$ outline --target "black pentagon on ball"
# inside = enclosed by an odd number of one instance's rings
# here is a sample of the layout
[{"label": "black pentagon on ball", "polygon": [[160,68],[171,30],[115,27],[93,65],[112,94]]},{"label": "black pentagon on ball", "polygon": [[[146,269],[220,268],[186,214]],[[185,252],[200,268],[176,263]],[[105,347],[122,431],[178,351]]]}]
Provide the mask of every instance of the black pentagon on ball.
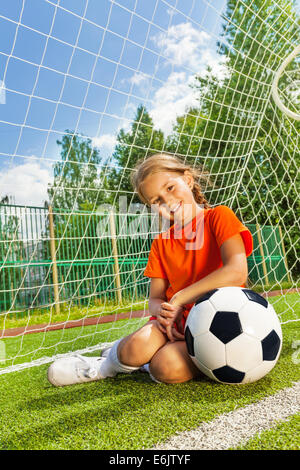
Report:
[{"label": "black pentagon on ball", "polygon": [[214,317],[210,326],[209,331],[221,341],[226,344],[242,333],[242,326],[237,312],[227,311],[217,311]]},{"label": "black pentagon on ball", "polygon": [[210,291],[209,291],[202,296],[198,299],[197,300],[195,303],[195,305],[199,304],[199,303],[207,300],[219,289],[214,289]]},{"label": "black pentagon on ball", "polygon": [[263,360],[270,361],[271,361],[275,360],[279,351],[281,345],[281,341],[278,335],[275,331],[276,330],[272,330],[261,342],[262,346],[263,356]]},{"label": "black pentagon on ball", "polygon": [[185,340],[186,342],[189,355],[194,357],[195,356],[194,347],[194,339],[190,330],[188,326],[187,326],[185,330]]},{"label": "black pentagon on ball", "polygon": [[253,301],[260,304],[261,305],[266,308],[268,307],[268,301],[263,297],[259,294],[249,289],[242,289],[245,294],[250,301]]},{"label": "black pentagon on ball", "polygon": [[216,369],[212,371],[215,377],[220,381],[226,383],[241,383],[245,376],[245,373],[237,370],[228,366],[223,366],[223,367]]}]

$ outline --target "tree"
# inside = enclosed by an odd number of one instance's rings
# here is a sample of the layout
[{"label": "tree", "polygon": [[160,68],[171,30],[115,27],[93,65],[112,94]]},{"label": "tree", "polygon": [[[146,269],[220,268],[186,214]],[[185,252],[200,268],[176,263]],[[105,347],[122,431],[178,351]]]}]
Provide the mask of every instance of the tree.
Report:
[{"label": "tree", "polygon": [[20,219],[13,210],[15,208],[4,205],[9,203],[9,198],[6,196],[1,199],[1,204],[3,204],[3,210],[1,210],[0,219],[0,262],[1,272],[0,311],[7,310],[11,308],[14,309],[20,302],[20,292],[16,289],[21,283],[23,276],[22,268],[20,269],[16,263],[23,259],[25,247],[20,232]]},{"label": "tree", "polygon": [[164,147],[164,136],[162,131],[153,129],[153,122],[149,114],[144,106],[140,105],[137,109],[134,121],[129,132],[125,132],[122,128],[117,137],[117,144],[110,160],[106,168],[106,188],[110,188],[110,194],[106,201],[112,204],[119,208],[119,201],[115,199],[118,196],[128,196],[128,204],[132,202],[140,202],[137,195],[132,196],[133,189],[130,183],[130,174],[137,161],[151,154],[161,151]]},{"label": "tree", "polygon": [[[99,243],[96,232],[97,217],[95,213],[97,208],[105,199],[105,193],[101,178],[102,171],[101,167],[102,161],[98,150],[93,148],[91,139],[83,137],[71,131],[67,130],[61,141],[56,141],[61,148],[61,160],[54,165],[54,184],[48,188],[49,199],[53,209],[53,216],[55,228],[56,248],[56,257],[58,261],[63,261],[58,268],[60,281],[63,286],[63,294],[68,298],[72,297],[76,299],[86,295],[91,287],[89,282],[84,277],[94,277],[90,260],[100,256]],[[44,256],[49,259],[49,245],[44,243]],[[45,240],[47,240],[49,232],[49,222],[47,218],[45,230]],[[71,264],[66,260],[72,260]]]},{"label": "tree", "polygon": [[[295,220],[299,220],[299,180],[296,179],[300,161],[298,142],[299,123],[288,119],[275,105],[271,97],[271,87],[275,71],[294,48],[299,32],[299,21],[292,1],[279,0],[275,3],[271,0],[244,1],[228,0],[226,12],[223,16],[223,31],[221,39],[217,44],[220,54],[225,57],[224,77],[217,77],[209,67],[205,76],[198,76],[196,88],[199,94],[199,107],[188,110],[186,115],[178,118],[173,135],[169,140],[171,146],[192,159],[197,157],[215,179],[215,187],[209,196],[209,201],[214,204],[224,201],[224,197],[233,202],[232,207],[238,211],[242,206],[244,219],[250,221],[254,220],[260,224],[281,225],[286,229],[288,235],[285,240],[289,266],[293,268],[294,273],[300,274],[296,262],[296,247],[299,240]],[[295,63],[290,65],[290,69],[298,67]]]},{"label": "tree", "polygon": [[54,181],[52,186],[48,188],[48,194],[53,207],[66,210],[94,210],[101,201],[102,193],[99,183],[99,174],[100,170],[98,167],[101,162],[99,151],[93,148],[91,139],[82,137],[74,132],[67,130],[61,141],[56,141],[61,148],[61,160],[54,165]]}]

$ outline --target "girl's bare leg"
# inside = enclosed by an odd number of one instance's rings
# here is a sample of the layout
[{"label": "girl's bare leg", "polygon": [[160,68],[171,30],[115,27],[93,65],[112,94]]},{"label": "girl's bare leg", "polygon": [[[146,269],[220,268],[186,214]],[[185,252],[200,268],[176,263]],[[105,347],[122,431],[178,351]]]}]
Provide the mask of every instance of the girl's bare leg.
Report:
[{"label": "girl's bare leg", "polygon": [[188,353],[185,341],[176,341],[174,342],[168,342],[156,352],[150,363],[150,372],[155,378],[161,382],[168,383],[178,383],[185,382],[202,375],[200,371],[193,362]]},{"label": "girl's bare leg", "polygon": [[159,349],[163,347],[168,341],[167,336],[159,330],[156,324],[156,321],[151,321],[130,335],[122,339],[118,347],[118,359],[122,364],[133,367],[139,367],[149,362]]},{"label": "girl's bare leg", "polygon": [[172,343],[168,340],[167,336],[159,330],[155,321],[151,321],[135,332],[121,340],[118,347],[118,358],[121,363],[133,367],[139,367],[150,362],[150,372],[158,381],[166,383],[178,383],[185,382],[201,375],[199,369],[195,366],[188,353],[185,341],[176,341]]}]

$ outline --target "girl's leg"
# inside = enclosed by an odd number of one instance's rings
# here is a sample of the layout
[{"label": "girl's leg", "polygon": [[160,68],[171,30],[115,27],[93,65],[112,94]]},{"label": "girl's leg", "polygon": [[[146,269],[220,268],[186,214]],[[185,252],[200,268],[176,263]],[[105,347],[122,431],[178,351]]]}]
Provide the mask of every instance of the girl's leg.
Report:
[{"label": "girl's leg", "polygon": [[95,357],[75,355],[73,356],[59,359],[52,363],[48,369],[47,375],[49,382],[56,386],[63,386],[87,382],[104,379],[108,377],[113,377],[118,373],[131,373],[140,368],[140,366],[150,361],[153,356],[167,341],[167,337],[159,330],[154,321],[148,323],[134,333],[123,339],[116,341],[112,346],[105,357]]},{"label": "girl's leg", "polygon": [[152,376],[160,382],[169,383],[178,383],[185,382],[202,375],[201,371],[194,364],[188,353],[185,341],[177,341],[173,343],[169,342],[160,349],[157,352],[152,358],[150,365],[150,371]]},{"label": "girl's leg", "polygon": [[133,367],[139,367],[149,362],[159,349],[163,347],[168,341],[167,336],[159,330],[159,329],[156,325],[156,321],[150,321],[138,330],[121,340],[118,346],[117,352],[120,363]]},{"label": "girl's leg", "polygon": [[139,367],[150,362],[150,374],[160,382],[169,383],[181,383],[202,375],[198,368],[194,364],[188,353],[185,341],[178,341],[171,343],[165,334],[160,331],[156,325],[156,321],[150,321],[140,329],[128,336],[122,339],[118,346],[118,359],[122,364],[133,367]]},{"label": "girl's leg", "polygon": [[106,356],[106,359],[99,365],[99,374],[101,378],[112,377],[119,373],[130,373],[138,369],[143,365],[149,362],[153,356],[160,348],[166,344],[167,340],[167,336],[160,331],[156,324],[156,321],[150,321],[138,330],[124,338],[114,343]]},{"label": "girl's leg", "polygon": [[59,359],[52,364],[48,370],[48,379],[53,385],[60,386],[86,382],[103,379],[107,377],[112,377],[119,373],[130,373],[138,369],[143,365],[150,362],[150,375],[159,381],[167,383],[173,383],[184,382],[193,378],[200,374],[198,370],[194,365],[188,354],[185,341],[178,341],[174,343],[169,342],[167,336],[158,329],[155,321],[151,321],[135,332],[125,338],[117,341],[112,347],[106,357],[92,357],[76,356]]}]

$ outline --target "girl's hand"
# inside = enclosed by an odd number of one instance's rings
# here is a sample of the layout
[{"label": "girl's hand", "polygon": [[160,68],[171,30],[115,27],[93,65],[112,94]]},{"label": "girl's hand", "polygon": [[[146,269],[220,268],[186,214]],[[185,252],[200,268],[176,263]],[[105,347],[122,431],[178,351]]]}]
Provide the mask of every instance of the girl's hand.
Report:
[{"label": "girl's hand", "polygon": [[[157,316],[157,320],[159,329],[164,333],[165,333],[170,341],[173,342],[177,340],[183,340],[184,337],[181,325],[181,319],[183,310],[183,306],[174,305],[167,302],[163,302],[160,307],[160,310]],[[174,324],[175,322],[179,330],[179,331],[175,328]]]}]

